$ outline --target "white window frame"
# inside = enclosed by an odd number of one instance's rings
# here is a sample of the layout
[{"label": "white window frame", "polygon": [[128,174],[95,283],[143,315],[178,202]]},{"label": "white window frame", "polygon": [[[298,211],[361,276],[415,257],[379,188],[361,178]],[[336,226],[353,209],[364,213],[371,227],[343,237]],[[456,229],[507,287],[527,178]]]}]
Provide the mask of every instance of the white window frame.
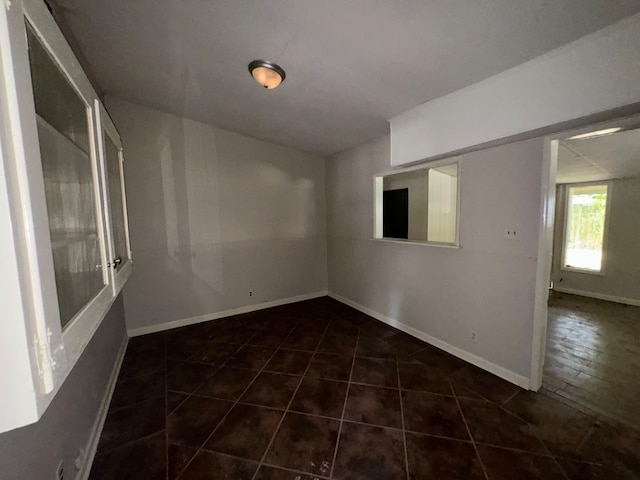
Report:
[{"label": "white window frame", "polygon": [[[124,160],[122,142],[114,123],[103,105],[96,99],[95,104],[96,123],[98,133],[97,140],[101,163],[103,167],[101,180],[102,189],[105,194],[105,207],[106,216],[110,221],[106,221],[109,243],[109,265],[113,279],[113,294],[118,295],[132,272],[132,255],[129,230],[124,174]],[[115,240],[113,232],[110,196],[107,157],[106,159],[105,136],[109,136],[118,150],[119,166],[120,189],[122,200],[125,229],[126,255],[121,264],[114,264],[117,260],[117,253],[115,249]]]},{"label": "white window frame", "polygon": [[[393,170],[375,174],[373,180],[373,209],[374,215],[372,240],[378,241],[409,244],[432,246],[444,248],[462,248],[460,241],[461,194],[463,158],[456,157],[432,162],[418,166]],[[384,177],[417,171],[434,169],[455,164],[457,167],[456,215],[455,236],[455,241],[451,243],[393,238],[383,236],[383,203]],[[427,216],[427,228],[428,226],[428,214]]]},{"label": "white window frame", "polygon": [[[609,224],[613,183],[612,181],[596,181],[592,182],[588,182],[564,184],[564,214],[561,263],[561,270],[570,272],[600,276],[604,276],[607,262],[607,253]],[[592,270],[583,268],[568,266],[566,264],[566,254],[568,237],[569,219],[569,211],[570,191],[572,187],[579,187],[598,186],[603,185],[607,187],[607,199],[605,209],[605,215],[603,237],[601,266],[600,270]]]},{"label": "white window frame", "polygon": [[[4,127],[0,132],[0,219],[3,228],[10,224],[11,235],[0,235],[0,245],[16,262],[8,262],[7,268],[0,271],[0,281],[10,291],[19,290],[19,295],[2,296],[8,316],[2,330],[0,361],[12,367],[0,376],[3,393],[0,397],[0,433],[38,421],[78,360],[113,303],[127,278],[119,278],[117,289],[114,273],[107,268],[112,240],[110,235],[102,158],[99,147],[98,115],[96,109],[99,99],[53,18],[42,0],[12,0],[0,9],[0,122]],[[96,196],[97,226],[100,243],[105,287],[62,328],[58,302],[41,159],[26,34],[27,22],[42,45],[49,53],[87,108],[93,179]]]}]

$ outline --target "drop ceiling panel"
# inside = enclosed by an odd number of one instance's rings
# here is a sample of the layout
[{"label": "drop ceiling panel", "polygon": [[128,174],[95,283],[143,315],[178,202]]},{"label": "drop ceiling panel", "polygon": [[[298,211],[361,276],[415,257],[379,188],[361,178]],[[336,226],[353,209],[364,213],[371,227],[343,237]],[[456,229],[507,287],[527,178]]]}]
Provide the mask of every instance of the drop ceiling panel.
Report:
[{"label": "drop ceiling panel", "polygon": [[569,183],[589,181],[597,181],[617,178],[640,177],[640,128],[604,136],[577,140],[565,140],[560,144],[558,158],[558,170],[557,179],[558,183]]}]

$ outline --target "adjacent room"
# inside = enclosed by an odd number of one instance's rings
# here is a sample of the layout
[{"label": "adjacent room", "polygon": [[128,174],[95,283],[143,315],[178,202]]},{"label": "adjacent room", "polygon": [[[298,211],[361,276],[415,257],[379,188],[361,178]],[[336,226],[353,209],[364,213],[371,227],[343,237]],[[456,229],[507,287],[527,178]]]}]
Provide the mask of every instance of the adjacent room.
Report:
[{"label": "adjacent room", "polygon": [[560,141],[557,165],[557,183],[552,276],[544,387],[557,395],[640,428],[640,410],[637,403],[640,387],[636,373],[639,366],[640,333],[640,256],[637,249],[640,236],[640,212],[637,207],[640,203],[640,131],[632,124],[620,132],[617,127],[584,133]]},{"label": "adjacent room", "polygon": [[640,479],[640,359],[640,0],[317,1],[311,0],[10,0],[0,11],[0,239],[6,253],[0,276],[3,332],[0,336],[0,480],[411,480]]}]

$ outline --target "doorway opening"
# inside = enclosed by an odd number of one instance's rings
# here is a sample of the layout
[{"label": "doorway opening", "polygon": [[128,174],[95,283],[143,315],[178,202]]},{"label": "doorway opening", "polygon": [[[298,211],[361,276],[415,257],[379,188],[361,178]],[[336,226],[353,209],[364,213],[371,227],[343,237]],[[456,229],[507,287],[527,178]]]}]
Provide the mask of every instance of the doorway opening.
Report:
[{"label": "doorway opening", "polygon": [[539,332],[541,340],[538,377],[545,393],[640,429],[640,379],[637,375],[640,365],[640,120],[635,117],[610,124],[593,127],[548,140],[550,173],[546,247],[548,281],[547,308],[545,312],[546,333],[544,327]]}]

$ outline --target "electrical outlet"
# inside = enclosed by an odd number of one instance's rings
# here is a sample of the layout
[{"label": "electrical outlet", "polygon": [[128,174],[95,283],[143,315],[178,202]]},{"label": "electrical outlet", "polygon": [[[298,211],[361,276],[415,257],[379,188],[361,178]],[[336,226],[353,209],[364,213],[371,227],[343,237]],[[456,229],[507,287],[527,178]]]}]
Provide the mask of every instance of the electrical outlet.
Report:
[{"label": "electrical outlet", "polygon": [[512,228],[506,228],[504,232],[504,238],[508,240],[518,240],[518,233],[516,229]]},{"label": "electrical outlet", "polygon": [[477,331],[476,333],[475,329],[471,329],[470,332],[470,337],[473,342],[477,341]]},{"label": "electrical outlet", "polygon": [[253,296],[253,292],[251,291],[249,291],[249,295],[250,297]]},{"label": "electrical outlet", "polygon": [[56,475],[55,479],[58,480],[64,480],[65,477],[64,472],[64,464],[62,460],[61,460],[56,470]]}]

